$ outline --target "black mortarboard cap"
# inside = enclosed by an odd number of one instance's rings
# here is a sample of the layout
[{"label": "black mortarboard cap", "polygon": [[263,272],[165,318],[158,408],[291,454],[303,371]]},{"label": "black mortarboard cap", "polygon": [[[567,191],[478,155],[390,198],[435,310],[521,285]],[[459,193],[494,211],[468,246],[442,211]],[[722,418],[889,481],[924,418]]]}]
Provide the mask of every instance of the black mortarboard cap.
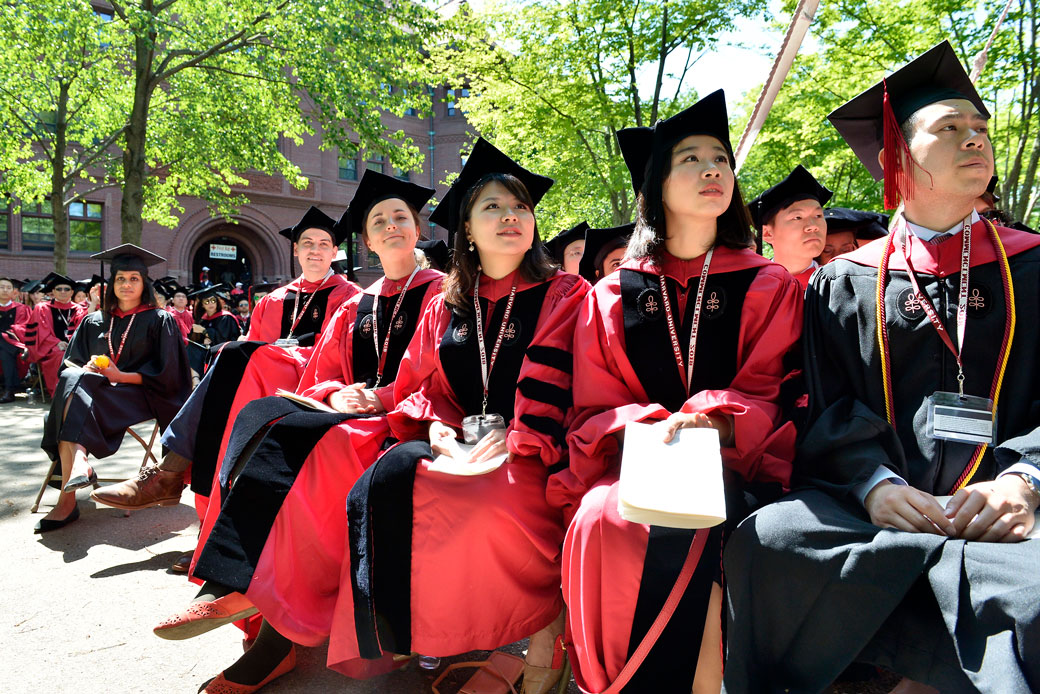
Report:
[{"label": "black mortarboard cap", "polygon": [[600,279],[596,275],[596,271],[609,253],[619,247],[626,245],[629,237],[634,229],[634,222],[616,227],[599,229],[590,227],[586,232],[584,253],[579,265],[579,274],[593,284]]},{"label": "black mortarboard cap", "polygon": [[43,292],[50,292],[57,286],[61,284],[65,284],[75,289],[75,282],[69,278],[56,272],[52,272],[43,278],[42,283]]},{"label": "black mortarboard cap", "polygon": [[567,246],[572,243],[579,240],[584,240],[586,232],[590,227],[586,221],[583,221],[578,224],[570,228],[560,232],[550,239],[545,242],[546,249],[558,264],[563,264],[563,253]]},{"label": "black mortarboard cap", "polygon": [[173,293],[166,284],[158,280],[152,282],[154,292],[159,295],[162,296],[168,300],[172,299]]},{"label": "black mortarboard cap", "polygon": [[651,164],[670,153],[672,147],[683,138],[693,135],[709,135],[721,141],[733,162],[733,151],[730,139],[728,117],[724,91],[720,89],[712,93],[670,118],[658,121],[653,127],[637,127],[623,129],[617,133],[617,140],[631,177],[633,188],[636,192],[641,191]]},{"label": "black mortarboard cap", "polygon": [[42,290],[43,280],[31,280],[23,283],[22,287],[22,291],[26,293],[31,293]]},{"label": "black mortarboard cap", "polygon": [[338,229],[336,221],[316,207],[311,206],[295,226],[277,232],[294,243],[304,231],[314,228],[323,230],[331,234],[337,247],[346,237],[345,231]]},{"label": "black mortarboard cap", "polygon": [[230,288],[226,285],[223,283],[200,289],[189,294],[189,298],[196,301],[200,301],[212,296],[217,296],[226,303],[230,300],[228,292]]},{"label": "black mortarboard cap", "polygon": [[421,211],[423,207],[433,195],[435,190],[425,187],[371,170],[366,170],[353,197],[339,222],[344,228],[344,238],[351,235],[360,236],[364,228],[367,214],[375,204],[387,199],[394,198],[402,199],[417,211]]},{"label": "black mortarboard cap", "polygon": [[430,216],[430,222],[447,228],[452,235],[457,231],[461,217],[461,207],[464,199],[469,190],[487,175],[498,173],[512,175],[522,182],[531,197],[533,204],[537,204],[554,183],[553,179],[533,173],[527,170],[482,138],[479,138],[460,173],[444,197]]},{"label": "black mortarboard cap", "polygon": [[817,181],[808,170],[799,164],[785,179],[765,191],[749,203],[748,207],[754,227],[761,232],[763,224],[767,223],[778,211],[802,200],[814,199],[823,207],[831,198],[833,193]]},{"label": "black mortarboard cap", "polygon": [[113,248],[90,256],[93,259],[110,263],[112,274],[121,270],[141,272],[146,275],[148,267],[165,262],[165,258],[133,244],[126,243]]},{"label": "black mortarboard cap", "polygon": [[827,224],[827,234],[843,231],[852,231],[857,239],[870,240],[883,237],[888,234],[887,224],[888,220],[887,215],[869,211],[864,211],[837,207],[825,208],[824,214]]},{"label": "black mortarboard cap", "polygon": [[[828,119],[841,135],[876,180],[891,179],[904,174],[887,161],[884,168],[878,160],[878,154],[887,144],[893,162],[899,162],[896,151],[900,146],[905,147],[899,127],[910,115],[927,105],[947,99],[965,99],[973,103],[980,113],[988,118],[990,114],[948,41],[944,41],[861,93],[828,115]],[[895,207],[895,180],[886,180],[886,207]]]},{"label": "black mortarboard cap", "polygon": [[417,242],[416,247],[424,253],[428,260],[437,266],[437,269],[443,270],[447,269],[451,255],[451,251],[445,241],[438,239],[426,240]]}]

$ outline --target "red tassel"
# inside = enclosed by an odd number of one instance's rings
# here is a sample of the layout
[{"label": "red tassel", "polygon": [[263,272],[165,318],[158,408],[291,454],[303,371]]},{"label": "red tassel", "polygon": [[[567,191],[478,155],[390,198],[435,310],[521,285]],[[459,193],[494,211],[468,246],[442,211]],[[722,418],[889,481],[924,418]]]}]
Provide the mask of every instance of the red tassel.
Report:
[{"label": "red tassel", "polygon": [[903,167],[904,158],[913,165],[913,160],[899,124],[892,109],[886,82],[883,81],[884,94],[883,99],[883,150],[884,204],[886,209],[895,209],[899,204],[901,197],[908,200],[913,198],[914,192],[913,170]]}]

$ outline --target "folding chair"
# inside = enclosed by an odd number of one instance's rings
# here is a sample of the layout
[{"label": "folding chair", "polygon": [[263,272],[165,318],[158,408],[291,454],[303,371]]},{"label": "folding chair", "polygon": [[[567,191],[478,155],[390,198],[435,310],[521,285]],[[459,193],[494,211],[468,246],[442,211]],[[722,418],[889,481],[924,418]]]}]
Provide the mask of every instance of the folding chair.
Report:
[{"label": "folding chair", "polygon": [[[148,442],[130,427],[126,430],[144,449],[144,455],[139,470],[143,470],[150,460],[157,466],[158,462],[152,450],[160,429],[157,420],[152,429],[151,435]],[[40,488],[30,513],[37,513],[43,495],[48,485],[58,486],[61,482],[60,460],[54,460],[51,464]],[[100,478],[92,485],[97,488],[101,482],[108,483],[115,483],[123,481],[123,478]]]}]

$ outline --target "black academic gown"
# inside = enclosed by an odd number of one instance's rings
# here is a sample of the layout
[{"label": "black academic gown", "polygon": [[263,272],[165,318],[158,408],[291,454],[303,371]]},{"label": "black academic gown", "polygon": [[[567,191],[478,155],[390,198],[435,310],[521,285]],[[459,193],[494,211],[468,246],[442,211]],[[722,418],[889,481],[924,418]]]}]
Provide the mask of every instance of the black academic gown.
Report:
[{"label": "black academic gown", "polygon": [[[165,311],[146,306],[133,314],[117,315],[96,311],[85,317],[77,329],[65,353],[65,361],[84,366],[93,356],[107,355],[113,358],[106,335],[112,330],[112,345],[117,353],[123,334],[129,331],[116,365],[122,371],[142,374],[142,384],[112,384],[104,376],[65,366],[60,376],[50,411],[46,418],[41,446],[53,461],[58,458],[58,441],[70,441],[84,446],[89,454],[101,459],[117,451],[128,427],[155,418],[163,429],[169,424],[190,393],[191,381],[184,344],[173,316]],[[61,413],[71,397],[71,402],[63,423]]]},{"label": "black academic gown", "polygon": [[[806,297],[804,343],[811,412],[795,464],[795,484],[803,489],[751,516],[735,533],[726,552],[730,625],[725,691],[821,691],[853,660],[876,664],[946,691],[1040,691],[1040,599],[1040,545],[1033,541],[1005,544],[949,540],[937,535],[884,530],[874,526],[853,491],[883,464],[913,486],[934,495],[950,495],[960,485],[990,480],[1019,459],[1040,464],[1040,365],[1036,349],[1040,319],[1040,238],[1000,227],[1014,283],[1016,326],[997,408],[997,446],[987,448],[976,466],[970,465],[976,446],[932,439],[926,432],[928,397],[937,391],[957,391],[957,365],[922,309],[915,303],[901,251],[892,252],[885,301],[894,388],[894,429],[886,419],[875,315],[878,267],[888,239],[880,239],[823,267],[813,278]],[[1004,339],[1006,306],[995,248],[982,222],[973,226],[967,329],[964,348],[966,394],[988,396]],[[921,288],[955,337],[962,235],[932,244],[910,237],[911,258]]]}]

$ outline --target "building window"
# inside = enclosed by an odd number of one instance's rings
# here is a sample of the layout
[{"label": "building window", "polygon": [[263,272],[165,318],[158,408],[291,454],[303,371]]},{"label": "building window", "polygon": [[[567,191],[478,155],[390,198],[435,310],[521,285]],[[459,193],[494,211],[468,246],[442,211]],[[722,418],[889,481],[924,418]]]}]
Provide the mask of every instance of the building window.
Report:
[{"label": "building window", "polygon": [[[103,212],[101,203],[77,201],[70,204],[68,209],[69,223],[69,247],[71,252],[86,252],[93,253],[101,250],[101,235]],[[22,207],[22,244],[24,250],[54,251],[54,245],[52,208],[49,200],[42,203]]]},{"label": "building window", "polygon": [[356,155],[349,156],[341,154],[338,161],[338,176],[340,180],[347,180],[354,181],[358,180],[358,172],[357,159]]},{"label": "building window", "polygon": [[408,171],[394,167],[394,177],[400,180],[405,181],[410,181],[410,174]]},{"label": "building window", "polygon": [[384,157],[379,154],[371,153],[366,161],[366,168],[369,170],[382,173]]},{"label": "building window", "polygon": [[458,103],[458,98],[465,98],[470,96],[468,87],[463,89],[450,89],[446,90],[447,100],[447,116],[454,116],[458,114],[465,115],[465,111],[463,111]]}]

